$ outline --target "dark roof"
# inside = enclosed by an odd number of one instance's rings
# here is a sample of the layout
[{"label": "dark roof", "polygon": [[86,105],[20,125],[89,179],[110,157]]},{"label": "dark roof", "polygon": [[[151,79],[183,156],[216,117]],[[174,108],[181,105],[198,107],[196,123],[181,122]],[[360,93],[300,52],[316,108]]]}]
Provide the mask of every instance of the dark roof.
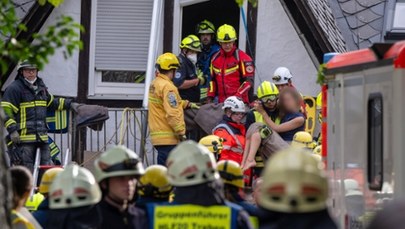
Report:
[{"label": "dark roof", "polygon": [[387,0],[329,0],[332,7],[332,11],[336,19],[337,24],[344,37],[348,49],[351,50],[370,47],[372,43],[384,41],[385,25],[385,18],[386,4]]},{"label": "dark roof", "polygon": [[311,10],[318,22],[329,42],[333,48],[335,52],[343,52],[347,51],[345,41],[335,21],[331,8],[329,4],[326,0],[308,0],[308,4]]}]

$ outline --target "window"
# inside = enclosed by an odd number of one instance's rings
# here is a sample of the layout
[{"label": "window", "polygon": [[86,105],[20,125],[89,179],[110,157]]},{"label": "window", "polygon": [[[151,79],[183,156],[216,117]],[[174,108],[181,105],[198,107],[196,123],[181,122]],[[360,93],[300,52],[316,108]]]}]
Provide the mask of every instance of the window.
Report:
[{"label": "window", "polygon": [[378,93],[374,93],[369,96],[367,111],[368,118],[367,129],[367,133],[368,135],[367,140],[368,162],[368,178],[369,188],[372,190],[381,190],[383,182],[383,103],[382,94]]},{"label": "window", "polygon": [[393,12],[392,14],[390,10],[389,17],[387,18],[392,18],[392,21],[389,22],[388,28],[387,33],[385,37],[385,39],[390,40],[401,40],[405,39],[405,0],[397,0],[395,4],[393,4]]},{"label": "window", "polygon": [[147,65],[149,41],[152,17],[153,1],[149,0],[93,0],[92,18],[91,45],[89,92],[89,98],[118,99],[143,99],[145,74]]}]

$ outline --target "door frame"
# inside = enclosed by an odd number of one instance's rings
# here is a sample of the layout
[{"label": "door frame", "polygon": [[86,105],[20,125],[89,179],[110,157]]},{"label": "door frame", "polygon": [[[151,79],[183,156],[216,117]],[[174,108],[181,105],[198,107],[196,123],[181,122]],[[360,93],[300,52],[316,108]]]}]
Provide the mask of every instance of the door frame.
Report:
[{"label": "door frame", "polygon": [[[179,48],[178,48],[181,41],[183,12],[183,7],[204,2],[207,2],[211,0],[174,0],[173,15],[173,24],[172,47],[172,52],[176,54],[179,52]],[[245,28],[243,22],[242,16],[239,12],[239,31],[238,38],[239,44],[238,48],[242,50],[246,51],[246,33]],[[248,1],[244,1],[243,6],[244,12],[247,12]]]}]

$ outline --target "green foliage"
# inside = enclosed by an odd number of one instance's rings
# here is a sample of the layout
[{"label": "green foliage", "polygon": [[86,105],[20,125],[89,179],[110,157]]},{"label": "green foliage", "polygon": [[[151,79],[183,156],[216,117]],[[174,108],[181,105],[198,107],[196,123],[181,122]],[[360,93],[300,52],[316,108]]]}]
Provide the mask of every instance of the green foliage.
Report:
[{"label": "green foliage", "polygon": [[[248,0],[249,3],[252,4],[253,7],[257,7],[258,1],[259,0]],[[240,7],[242,6],[245,0],[235,0],[235,1],[238,5]]]},{"label": "green foliage", "polygon": [[321,64],[318,69],[317,78],[317,83],[321,85],[323,85],[325,83],[326,77],[325,79],[326,64]]},{"label": "green foliage", "polygon": [[[37,33],[33,34],[34,42],[22,39],[19,40],[16,38],[19,32],[27,30],[26,26],[20,22],[16,15],[13,3],[9,0],[0,0],[0,69],[3,75],[8,69],[8,61],[18,62],[18,61],[27,59],[31,62],[37,65],[41,70],[48,61],[49,57],[54,54],[56,49],[62,48],[65,58],[71,57],[75,49],[82,49],[82,44],[79,32],[83,32],[83,27],[68,16],[63,16],[57,19],[54,24],[46,28],[46,30],[41,34]],[[64,0],[49,0],[47,1],[56,6],[62,3]],[[43,3],[44,0],[38,0],[39,3]]]},{"label": "green foliage", "polygon": [[38,2],[40,5],[44,5],[48,2],[54,6],[54,7],[58,7],[60,5],[65,1],[63,0],[38,0]]}]

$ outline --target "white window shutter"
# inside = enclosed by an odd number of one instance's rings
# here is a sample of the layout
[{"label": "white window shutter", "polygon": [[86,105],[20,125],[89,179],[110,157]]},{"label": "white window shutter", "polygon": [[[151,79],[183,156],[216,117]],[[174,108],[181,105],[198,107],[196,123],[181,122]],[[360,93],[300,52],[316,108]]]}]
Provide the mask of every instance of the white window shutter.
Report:
[{"label": "white window shutter", "polygon": [[95,68],[99,71],[104,70],[127,71],[146,71],[148,49],[151,25],[153,2],[152,0],[97,0],[96,28],[95,47]]}]

